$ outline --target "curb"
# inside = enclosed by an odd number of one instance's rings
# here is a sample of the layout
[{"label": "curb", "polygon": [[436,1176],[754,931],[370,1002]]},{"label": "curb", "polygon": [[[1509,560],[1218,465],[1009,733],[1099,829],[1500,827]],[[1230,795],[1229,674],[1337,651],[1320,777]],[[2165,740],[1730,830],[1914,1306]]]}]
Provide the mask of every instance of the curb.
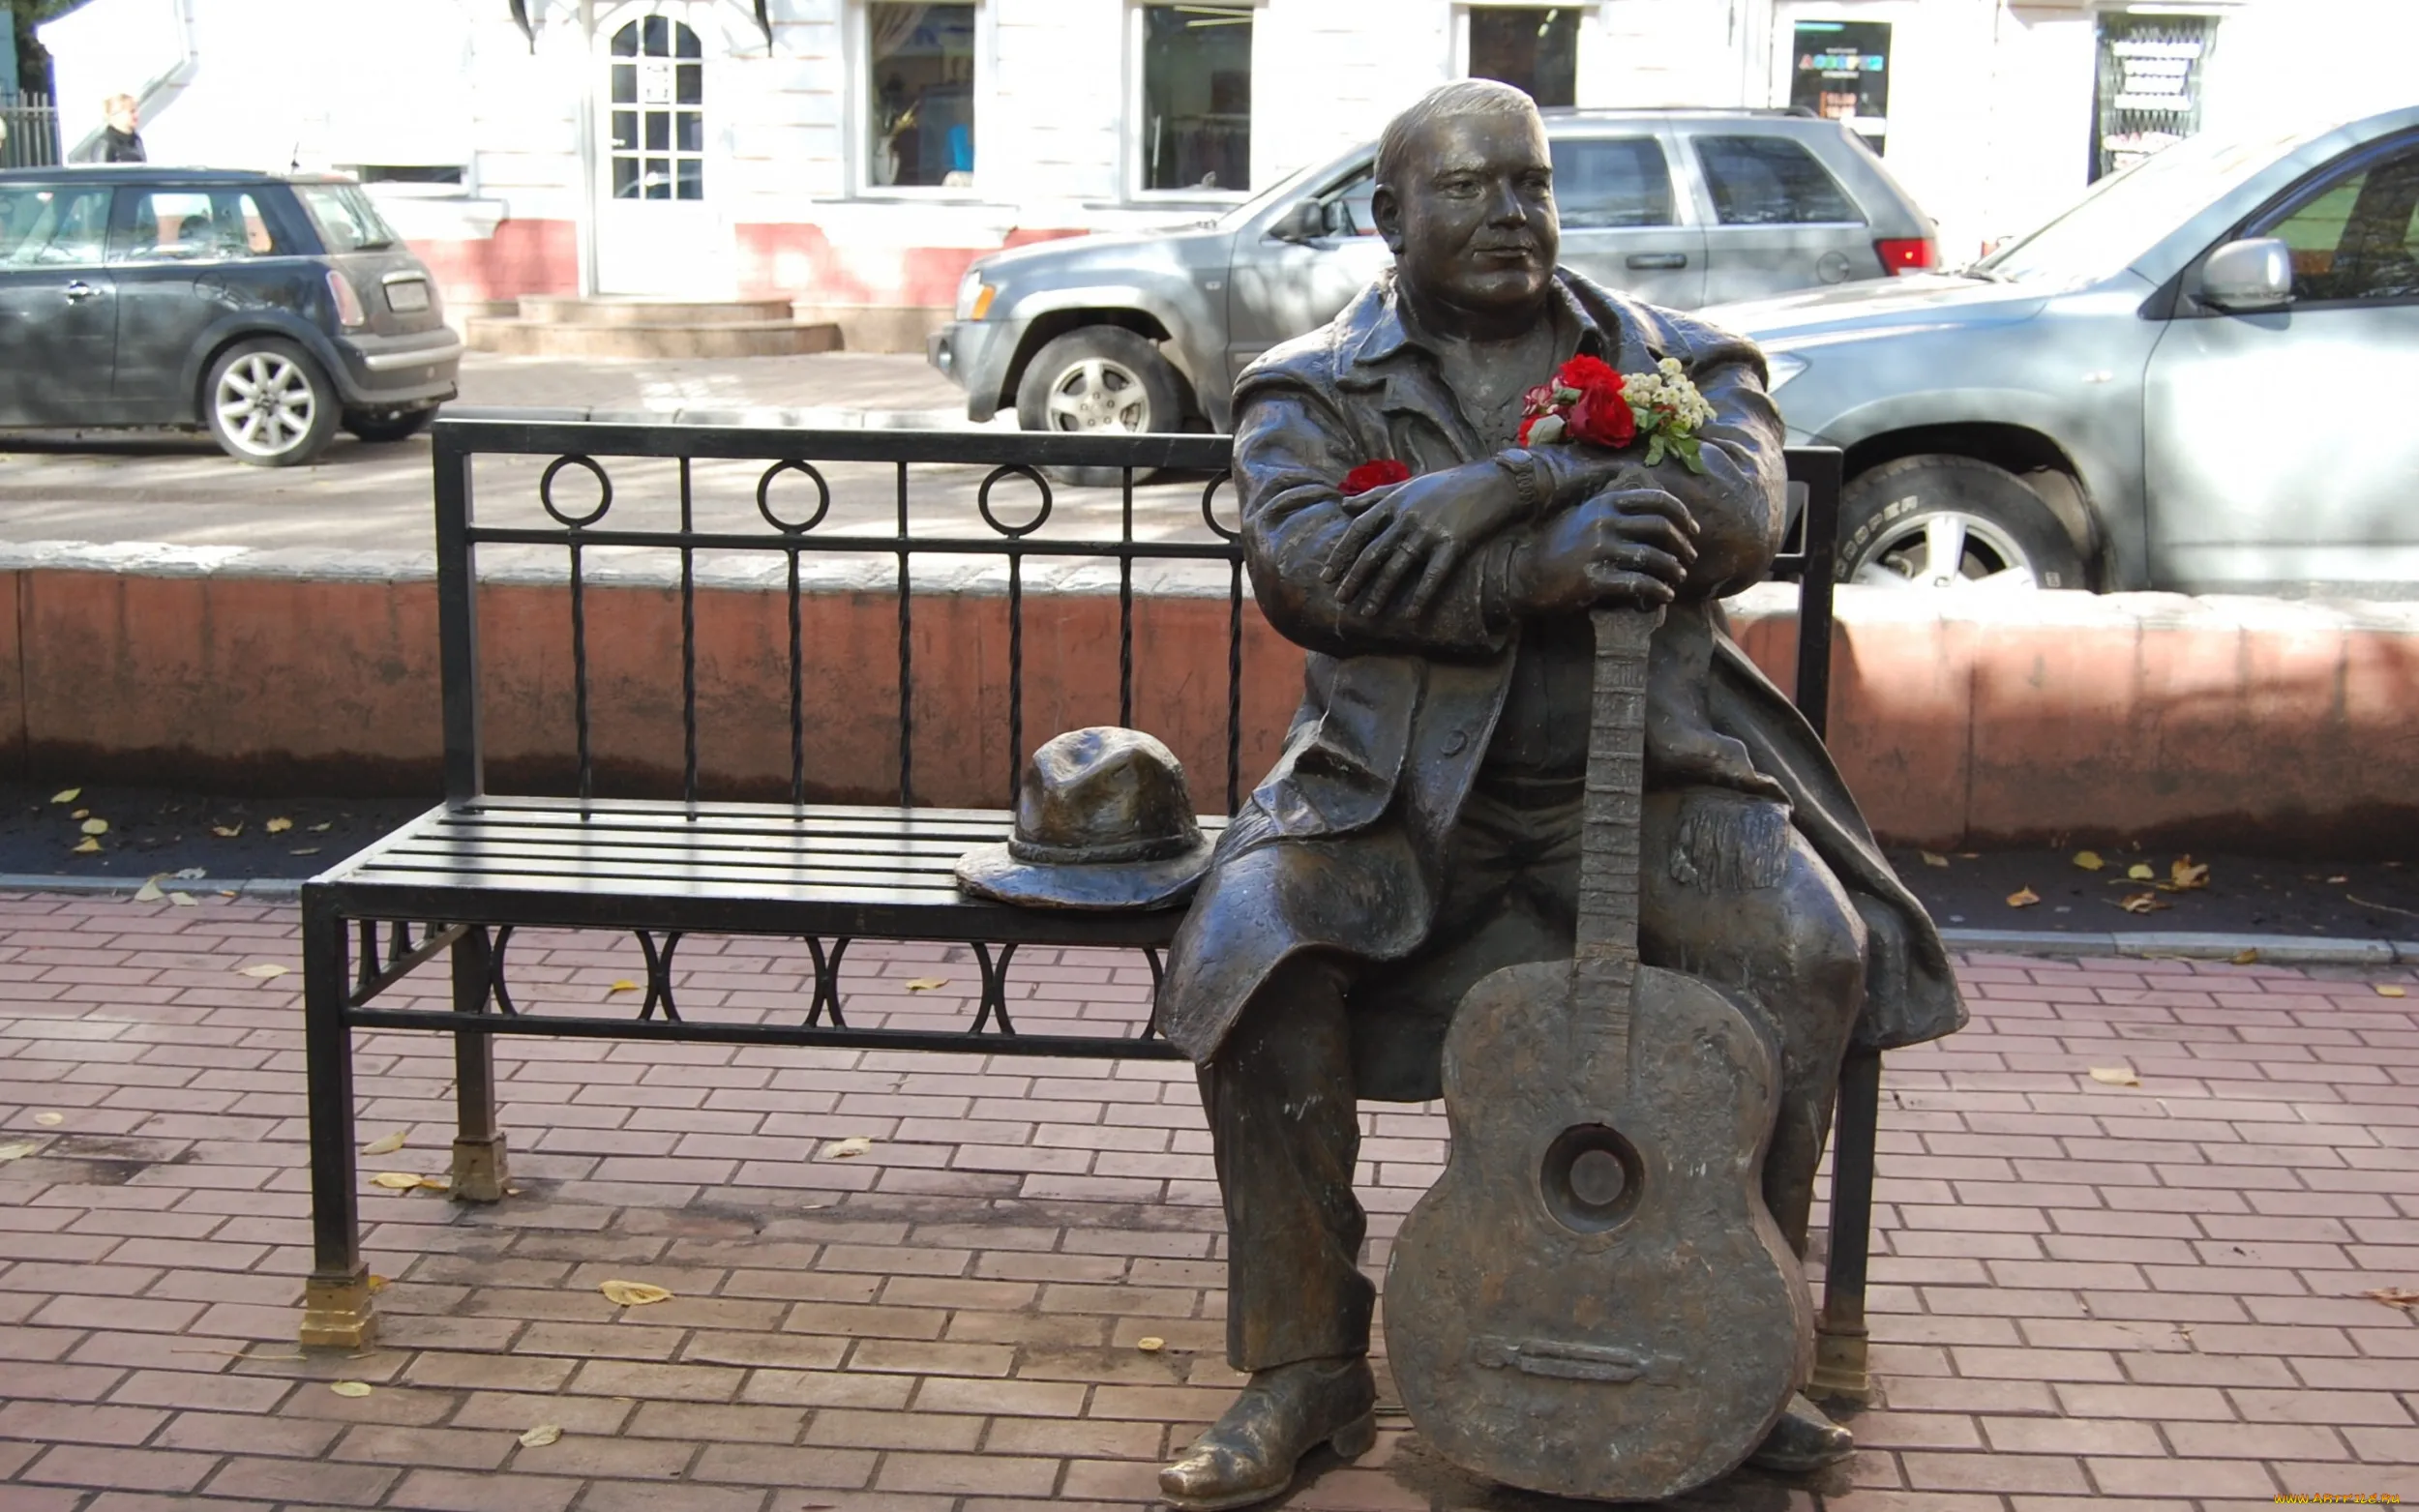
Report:
[{"label": "curb", "polygon": [[595,422],[600,423],[702,425],[770,429],[838,430],[958,430],[1013,429],[995,422],[978,424],[969,420],[963,409],[888,409],[847,406],[687,406],[660,409],[597,406],[510,406],[448,404],[441,413],[445,418],[523,422]]},{"label": "curb", "polygon": [[[2171,932],[2148,932],[2127,934],[2100,932],[2007,931],[1952,927],[1941,931],[1943,941],[1953,951],[2045,957],[2231,960],[2248,949],[2256,951],[2261,964],[2419,965],[2419,940],[2359,939],[2317,939],[2281,934]],[[0,874],[0,893],[48,893],[87,896],[132,895],[149,878],[83,877],[32,874]],[[302,878],[194,878],[181,880],[174,890],[266,901],[290,901],[298,898]]]}]

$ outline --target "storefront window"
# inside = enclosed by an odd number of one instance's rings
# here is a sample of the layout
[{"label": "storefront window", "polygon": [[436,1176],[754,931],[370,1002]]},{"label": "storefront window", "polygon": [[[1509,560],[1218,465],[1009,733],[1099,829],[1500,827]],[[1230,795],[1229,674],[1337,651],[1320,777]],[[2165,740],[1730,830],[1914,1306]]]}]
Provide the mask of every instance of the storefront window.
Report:
[{"label": "storefront window", "polygon": [[1843,124],[1859,134],[1875,153],[1882,153],[1886,145],[1891,22],[1802,21],[1795,23],[1791,104]]},{"label": "storefront window", "polygon": [[1252,6],[1233,4],[1147,5],[1143,11],[1142,187],[1146,190],[1246,191],[1250,186]]},{"label": "storefront window", "polygon": [[2096,179],[2124,169],[2197,132],[2201,121],[2200,85],[2218,22],[2213,16],[2105,15],[2099,18],[2099,61],[2096,84],[2096,133],[2090,178]]},{"label": "storefront window", "polygon": [[973,111],[974,5],[969,4],[873,3],[867,6],[870,111],[866,182],[875,187],[960,187],[971,184],[974,163]]},{"label": "storefront window", "polygon": [[1474,8],[1469,13],[1469,75],[1509,83],[1527,92],[1539,106],[1572,106],[1575,103],[1576,55],[1580,8],[1576,6]]}]

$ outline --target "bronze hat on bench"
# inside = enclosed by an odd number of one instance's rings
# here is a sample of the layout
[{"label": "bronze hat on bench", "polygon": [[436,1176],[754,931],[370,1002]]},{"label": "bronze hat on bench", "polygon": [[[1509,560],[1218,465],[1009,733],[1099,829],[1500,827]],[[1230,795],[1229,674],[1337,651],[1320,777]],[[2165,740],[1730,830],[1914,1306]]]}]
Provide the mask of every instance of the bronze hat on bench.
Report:
[{"label": "bronze hat on bench", "polygon": [[960,859],[955,870],[960,889],[977,896],[1029,906],[1079,909],[1146,909],[1172,905],[1186,899],[1208,866],[1212,845],[1196,821],[1182,767],[1164,744],[1147,733],[1116,726],[1094,726],[1058,735],[1037,749],[1023,772],[1010,841],[975,847]]}]

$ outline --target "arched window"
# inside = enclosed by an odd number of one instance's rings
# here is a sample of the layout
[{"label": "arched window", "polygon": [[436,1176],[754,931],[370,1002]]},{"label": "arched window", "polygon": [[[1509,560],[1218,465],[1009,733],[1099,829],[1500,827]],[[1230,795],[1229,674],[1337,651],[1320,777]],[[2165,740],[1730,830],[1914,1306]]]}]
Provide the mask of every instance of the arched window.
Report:
[{"label": "arched window", "polygon": [[611,43],[611,150],[612,194],[615,199],[700,200],[703,197],[704,142],[702,48],[695,31],[659,14],[633,20],[616,30]]}]

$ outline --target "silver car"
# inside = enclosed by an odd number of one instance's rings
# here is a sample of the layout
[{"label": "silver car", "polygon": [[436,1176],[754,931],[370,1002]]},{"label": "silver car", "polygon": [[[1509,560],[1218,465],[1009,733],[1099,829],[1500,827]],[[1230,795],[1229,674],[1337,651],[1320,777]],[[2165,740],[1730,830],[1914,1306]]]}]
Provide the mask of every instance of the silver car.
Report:
[{"label": "silver car", "polygon": [[1792,440],[1844,447],[1850,480],[1841,502],[1841,577],[1873,583],[2407,594],[2419,583],[2419,107],[2329,129],[2240,138],[2194,137],[2104,183],[2058,218],[1962,272],[1710,310],[1708,316],[1763,343]]},{"label": "silver car", "polygon": [[[960,286],[955,321],[929,339],[929,361],[967,389],[969,417],[980,422],[1012,405],[1024,429],[1059,430],[1227,429],[1233,380],[1261,351],[1329,321],[1390,261],[1370,217],[1372,144],[1299,173],[1219,218],[1158,234],[1084,237],[1006,251],[976,261]],[[1859,139],[1837,122],[1777,111],[1553,111],[1546,115],[1566,265],[1652,303],[1681,309],[1931,267],[1933,225]]]}]

